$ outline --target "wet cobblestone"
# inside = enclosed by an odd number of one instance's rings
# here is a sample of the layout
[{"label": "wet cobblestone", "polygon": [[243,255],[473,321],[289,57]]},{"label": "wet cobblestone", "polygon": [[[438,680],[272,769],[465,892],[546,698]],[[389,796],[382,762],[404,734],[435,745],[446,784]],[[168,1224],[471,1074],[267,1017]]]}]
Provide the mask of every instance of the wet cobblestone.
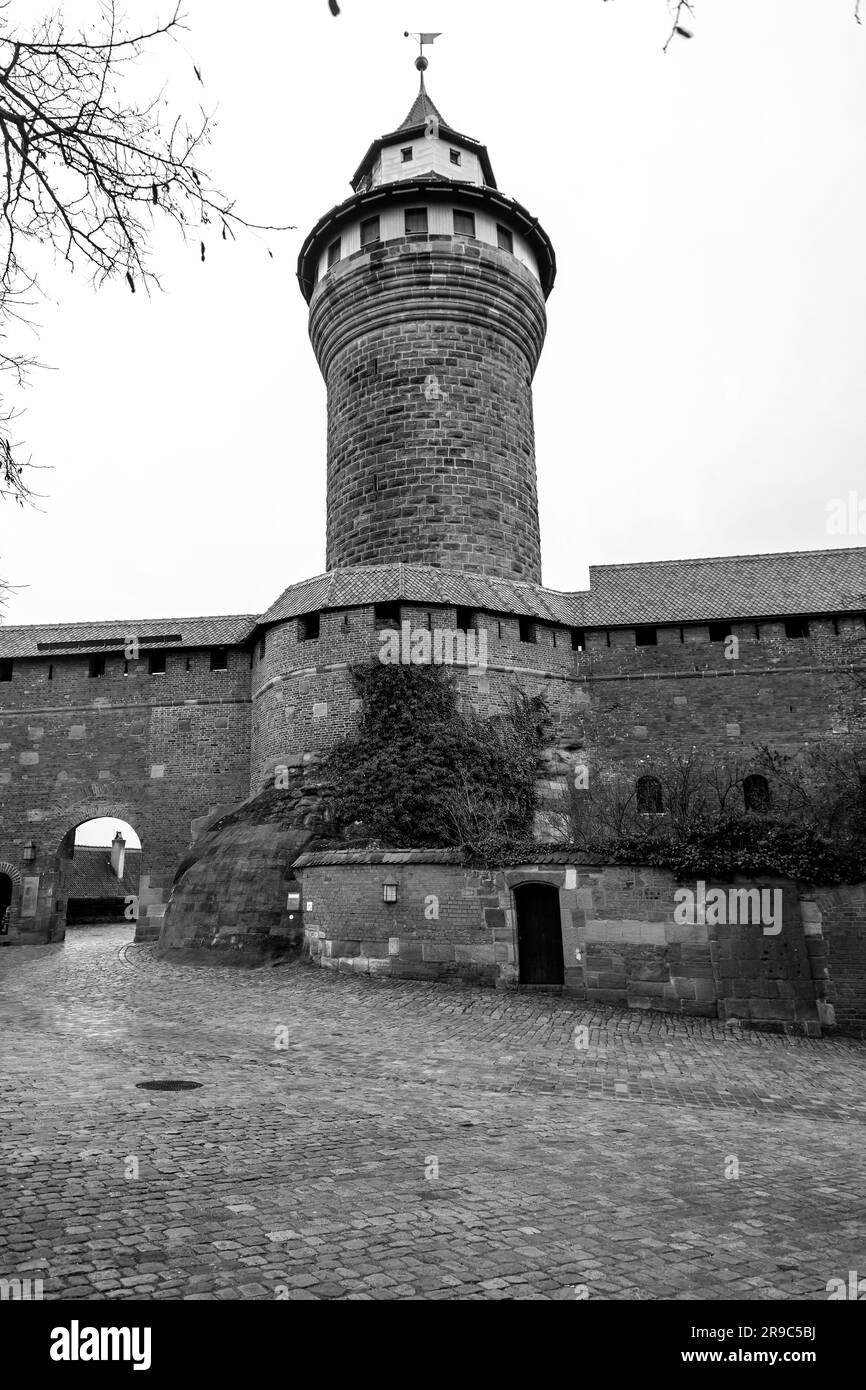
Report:
[{"label": "wet cobblestone", "polygon": [[[508,1298],[825,1299],[827,1280],[866,1268],[864,1043],[738,1033],[712,1021],[577,1006],[569,1001],[422,982],[363,979],[298,964],[248,970],[162,964],[123,927],[72,931],[63,945],[0,950],[0,1005],[4,1026],[3,1124],[0,1130],[0,1278],[42,1278],[45,1298],[300,1299]],[[136,1083],[157,1078],[195,1079],[200,1090],[148,1093]]]}]

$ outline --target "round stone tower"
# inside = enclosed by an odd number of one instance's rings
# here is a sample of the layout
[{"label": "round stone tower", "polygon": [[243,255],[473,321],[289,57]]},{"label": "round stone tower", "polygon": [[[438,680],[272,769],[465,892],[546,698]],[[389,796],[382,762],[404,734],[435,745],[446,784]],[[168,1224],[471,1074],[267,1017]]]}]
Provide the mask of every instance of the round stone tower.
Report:
[{"label": "round stone tower", "polygon": [[310,335],[328,391],[327,570],[405,562],[541,583],[531,384],[546,332],[545,301],[556,275],[553,247],[534,216],[498,191],[486,148],[448,126],[425,91],[423,56],[420,91],[403,124],[371,145],[352,180],[353,196],[319,219],[299,256],[298,277],[310,310]]}]

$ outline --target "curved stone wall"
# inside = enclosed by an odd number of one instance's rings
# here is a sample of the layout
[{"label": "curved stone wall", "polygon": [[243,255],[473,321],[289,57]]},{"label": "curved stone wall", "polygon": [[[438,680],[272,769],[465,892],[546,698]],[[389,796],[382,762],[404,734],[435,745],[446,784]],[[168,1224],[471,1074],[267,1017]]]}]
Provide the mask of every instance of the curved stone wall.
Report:
[{"label": "curved stone wall", "polygon": [[[273,783],[275,767],[305,765],[311,755],[328,750],[355,727],[361,708],[349,669],[353,663],[376,660],[382,646],[381,633],[394,630],[376,618],[373,606],[320,614],[318,639],[299,640],[303,620],[292,620],[275,626],[268,632],[263,659],[257,658],[253,673],[252,765],[251,792]],[[453,673],[463,698],[484,716],[506,711],[518,686],[531,694],[544,691],[559,722],[569,723],[589,701],[582,680],[578,679],[578,653],[572,650],[567,630],[560,629],[556,648],[551,628],[534,643],[520,642],[518,618],[476,615],[479,634],[469,633],[469,650],[484,658],[476,664],[446,664],[442,668]],[[455,632],[456,609],[403,604],[400,611],[409,631]]]},{"label": "curved stone wall", "polygon": [[328,389],[328,468],[327,569],[397,562],[442,565],[473,572],[541,582],[531,382],[544,339],[547,317],[539,281],[512,255],[481,243],[444,236],[404,237],[354,255],[336,265],[317,286],[311,301],[310,334]]}]

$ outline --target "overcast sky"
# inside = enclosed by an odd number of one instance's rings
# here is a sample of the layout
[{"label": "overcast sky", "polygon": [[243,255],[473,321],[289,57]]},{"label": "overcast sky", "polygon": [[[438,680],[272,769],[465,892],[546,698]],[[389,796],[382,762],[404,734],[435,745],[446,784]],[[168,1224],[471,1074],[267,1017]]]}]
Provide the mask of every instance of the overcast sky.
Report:
[{"label": "overcast sky", "polygon": [[[697,0],[694,38],[661,51],[670,24],[664,0],[473,1],[343,0],[340,18],[331,17],[325,0],[188,1],[188,53],[153,62],[138,78],[219,109],[209,168],[248,217],[297,229],[235,246],[210,238],[206,263],[171,236],[157,246],[166,291],[150,300],[119,285],[95,292],[63,270],[49,277],[38,351],[51,366],[31,386],[19,432],[44,472],[42,512],[0,511],[0,574],[22,587],[8,605],[8,624],[263,611],[287,585],[324,570],[326,395],[307,336],[306,309],[294,276],[298,249],[317,216],[351,193],[348,181],[371,140],[402,122],[418,86],[407,28],[444,31],[429,52],[428,90],[449,124],[487,144],[500,188],[538,215],[556,247],[559,272],[548,306],[549,333],[534,386],[544,582],[559,589],[587,588],[589,564],[865,544],[866,535],[827,535],[828,502],[866,487],[866,28],[853,23],[854,0]],[[156,6],[128,0],[129,17],[148,22]],[[206,81],[200,89],[190,68],[194,57]]]}]

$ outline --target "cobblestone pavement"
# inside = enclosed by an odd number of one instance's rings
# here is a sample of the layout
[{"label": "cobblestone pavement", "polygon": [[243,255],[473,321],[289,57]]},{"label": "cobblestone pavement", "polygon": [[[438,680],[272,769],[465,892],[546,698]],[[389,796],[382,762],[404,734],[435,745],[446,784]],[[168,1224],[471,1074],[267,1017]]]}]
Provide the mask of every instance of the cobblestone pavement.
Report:
[{"label": "cobblestone pavement", "polygon": [[[415,982],[361,978],[297,964],[248,970],[162,964],[123,927],[71,931],[64,945],[0,950],[0,1014],[3,1020],[3,1120],[0,1129],[0,1277],[42,1277],[45,1298],[323,1299],[386,1298],[826,1299],[827,1280],[866,1270],[864,1043],[730,1033],[714,1022],[578,1006],[559,999]],[[192,1078],[202,1087],[183,1093],[148,1093],[135,1084],[153,1078]]]}]

